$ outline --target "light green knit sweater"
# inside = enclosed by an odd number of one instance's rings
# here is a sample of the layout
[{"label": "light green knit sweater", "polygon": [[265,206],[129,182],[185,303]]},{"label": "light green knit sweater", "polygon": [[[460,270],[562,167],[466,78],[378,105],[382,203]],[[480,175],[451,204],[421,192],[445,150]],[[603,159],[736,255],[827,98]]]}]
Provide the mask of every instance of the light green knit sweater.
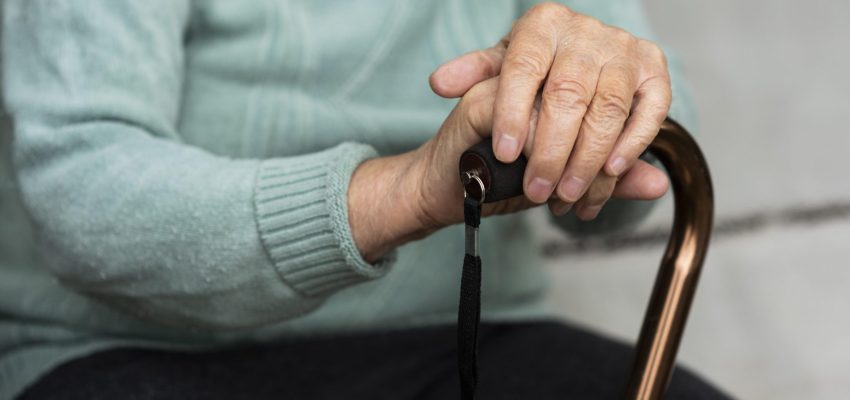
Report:
[{"label": "light green knit sweater", "polygon": [[[319,332],[389,329],[453,321],[455,317],[462,250],[461,230],[455,226],[403,247],[373,266],[363,261],[354,246],[347,220],[346,190],[352,170],[366,158],[413,149],[434,134],[454,103],[431,94],[426,79],[435,66],[460,54],[495,43],[528,5],[514,0],[355,1],[21,0],[4,0],[2,41],[3,99],[14,131],[3,135],[0,198],[0,399],[10,398],[57,364],[98,350],[123,345],[174,348],[214,347]],[[485,265],[483,319],[539,318],[550,315],[543,302],[544,280],[531,229],[521,215],[487,219],[481,241]],[[637,0],[572,1],[569,5],[642,36],[650,36]],[[608,221],[622,221],[624,210],[608,212]],[[676,87],[676,109],[682,96]]]}]

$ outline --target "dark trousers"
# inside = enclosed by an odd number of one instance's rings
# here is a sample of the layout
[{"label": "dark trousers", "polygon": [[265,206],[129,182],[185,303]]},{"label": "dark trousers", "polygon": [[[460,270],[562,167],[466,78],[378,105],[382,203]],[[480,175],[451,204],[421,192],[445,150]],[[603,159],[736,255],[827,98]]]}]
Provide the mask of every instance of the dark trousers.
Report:
[{"label": "dark trousers", "polygon": [[[400,331],[304,339],[204,353],[190,353],[133,349],[110,350],[72,361],[60,366],[27,390],[21,399],[372,399],[459,399],[459,385],[456,361],[455,326],[439,326]],[[479,356],[479,399],[621,399],[632,356],[631,347],[556,321],[506,324],[482,323]],[[727,399],[727,395],[680,367],[674,374],[667,399]]]}]

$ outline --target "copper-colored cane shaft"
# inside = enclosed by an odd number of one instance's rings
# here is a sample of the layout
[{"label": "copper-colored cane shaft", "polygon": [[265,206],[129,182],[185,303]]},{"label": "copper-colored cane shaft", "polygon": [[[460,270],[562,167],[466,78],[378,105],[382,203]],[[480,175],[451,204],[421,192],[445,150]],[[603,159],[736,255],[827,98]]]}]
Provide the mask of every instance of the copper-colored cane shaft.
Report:
[{"label": "copper-colored cane shaft", "polygon": [[675,360],[708,245],[713,223],[713,193],[710,175],[704,158],[697,144],[683,128],[671,120],[667,120],[649,149],[665,167],[669,175],[674,195],[675,213],[672,231],[651,295],[636,348],[636,354],[626,393],[627,399],[662,399],[675,365]]}]

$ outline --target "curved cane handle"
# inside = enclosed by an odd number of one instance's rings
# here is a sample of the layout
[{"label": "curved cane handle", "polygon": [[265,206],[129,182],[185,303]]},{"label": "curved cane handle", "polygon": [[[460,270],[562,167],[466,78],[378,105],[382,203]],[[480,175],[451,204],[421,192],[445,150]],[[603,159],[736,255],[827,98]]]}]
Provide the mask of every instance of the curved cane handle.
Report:
[{"label": "curved cane handle", "polygon": [[[662,125],[658,135],[649,147],[649,151],[663,164],[669,175],[674,195],[675,211],[672,232],[650,298],[637,344],[635,359],[627,386],[626,397],[630,399],[659,399],[663,396],[675,365],[675,360],[708,245],[713,223],[713,189],[706,162],[699,147],[687,131],[669,117]],[[460,172],[465,188],[472,196],[483,187],[486,196],[481,196],[483,202],[494,202],[523,194],[522,179],[526,163],[523,155],[516,163],[506,164],[499,162],[492,153],[492,143],[488,140],[471,147],[461,155]],[[472,173],[480,179],[474,182],[462,178]]]},{"label": "curved cane handle", "polygon": [[674,196],[674,219],[671,235],[659,268],[636,346],[636,354],[625,396],[630,399],[661,399],[674,369],[676,356],[708,246],[713,224],[714,199],[711,179],[705,159],[698,145],[683,127],[671,119],[667,119],[648,150],[663,164],[669,175]]}]

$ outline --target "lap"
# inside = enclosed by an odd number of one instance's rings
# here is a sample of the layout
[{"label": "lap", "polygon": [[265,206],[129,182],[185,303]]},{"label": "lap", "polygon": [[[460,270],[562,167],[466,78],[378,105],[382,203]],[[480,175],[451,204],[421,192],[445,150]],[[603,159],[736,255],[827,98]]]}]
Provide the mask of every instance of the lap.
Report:
[{"label": "lap", "polygon": [[[353,398],[386,399],[459,399],[454,325],[400,331],[293,340],[212,352],[197,353],[136,349],[109,350],[66,363],[48,374],[25,393],[21,399],[115,399],[253,399],[276,398],[320,399]],[[578,328],[555,322],[502,324],[482,323],[479,356],[480,373],[479,394],[480,399],[557,398],[617,399],[621,397],[632,356],[631,347]],[[693,374],[680,368],[674,374],[667,398],[723,400],[726,396]]]}]

